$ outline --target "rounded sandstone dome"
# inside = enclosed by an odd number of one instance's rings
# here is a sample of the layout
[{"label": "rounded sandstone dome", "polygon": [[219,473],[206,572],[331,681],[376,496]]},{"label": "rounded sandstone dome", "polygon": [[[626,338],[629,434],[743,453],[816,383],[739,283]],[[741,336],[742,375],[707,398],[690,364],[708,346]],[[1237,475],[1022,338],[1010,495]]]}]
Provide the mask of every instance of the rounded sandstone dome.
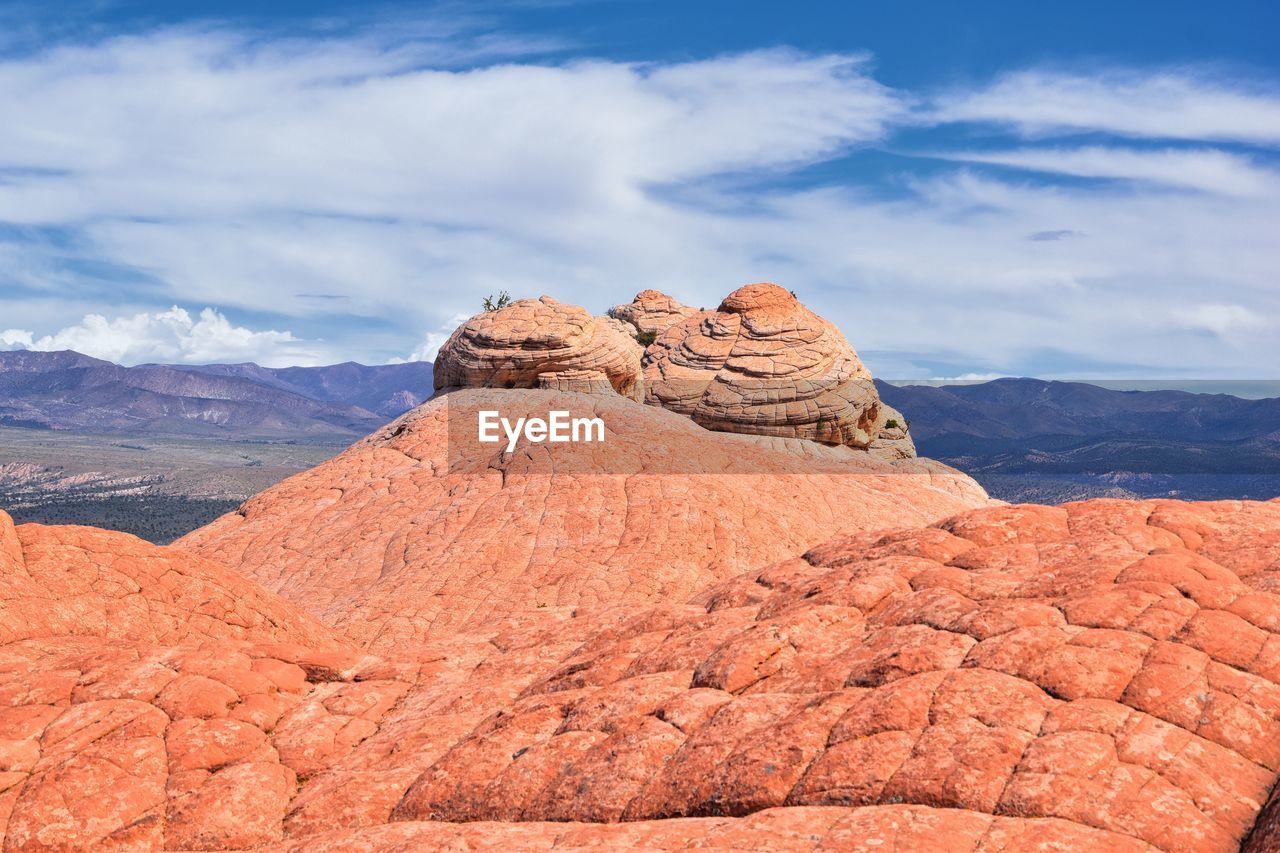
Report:
[{"label": "rounded sandstone dome", "polygon": [[539,388],[541,375],[569,371],[601,373],[615,392],[632,398],[639,395],[638,345],[612,319],[594,317],[584,309],[544,296],[538,299],[522,299],[502,309],[477,314],[457,329],[439,351],[434,367],[434,386],[438,392],[459,388]]},{"label": "rounded sandstone dome", "polygon": [[670,328],[648,349],[645,359],[646,402],[672,409],[713,430],[806,439],[826,444],[866,448],[876,440],[884,424],[883,408],[869,374],[839,329],[802,305],[790,291],[768,282],[743,286],[727,296],[715,312],[702,312]]},{"label": "rounded sandstone dome", "polygon": [[722,301],[719,311],[730,313],[741,313],[774,310],[792,311],[797,307],[802,307],[795,296],[789,291],[773,283],[762,282],[743,286],[734,291]]},{"label": "rounded sandstone dome", "polygon": [[608,315],[631,325],[640,333],[660,334],[673,325],[699,313],[698,309],[687,306],[670,296],[654,289],[646,289],[637,294],[631,303],[615,306],[608,311]]}]

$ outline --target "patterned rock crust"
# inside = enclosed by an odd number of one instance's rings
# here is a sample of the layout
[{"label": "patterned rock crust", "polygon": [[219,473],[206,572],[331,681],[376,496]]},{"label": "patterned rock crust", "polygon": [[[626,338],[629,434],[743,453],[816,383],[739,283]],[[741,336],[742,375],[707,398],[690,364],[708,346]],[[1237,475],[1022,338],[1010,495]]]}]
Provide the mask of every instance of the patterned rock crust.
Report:
[{"label": "patterned rock crust", "polygon": [[623,323],[611,318],[593,318],[586,310],[545,296],[538,299],[522,299],[496,311],[480,313],[461,325],[443,345],[434,364],[434,384],[437,394],[458,388],[539,388],[542,374],[570,371],[588,371],[603,374],[617,393],[640,400],[639,361],[640,348]]},{"label": "patterned rock crust", "polygon": [[745,285],[728,296],[715,312],[701,312],[666,329],[646,351],[644,363],[647,402],[683,414],[710,430],[797,438],[864,449],[879,439],[888,417],[865,367],[838,329],[800,304],[793,294],[771,283]]},{"label": "patterned rock crust", "polygon": [[888,459],[906,459],[915,457],[917,454],[914,442],[909,433],[909,424],[907,418],[900,412],[881,401],[880,406],[880,417],[881,425],[875,438],[867,449],[871,454]]},{"label": "patterned rock crust", "polygon": [[[0,645],[0,828],[6,849],[568,849],[597,845],[665,850],[704,845],[725,849],[1234,851],[1276,849],[1275,806],[1258,819],[1280,774],[1280,502],[1093,501],[1056,507],[1010,506],[972,510],[926,526],[849,535],[704,588],[687,602],[652,602],[547,618],[527,612],[376,656],[340,648],[318,651],[296,644],[279,624],[231,625],[233,640],[206,624],[187,637],[166,616],[159,643],[100,634],[33,636],[48,629],[30,607],[5,610],[9,641]],[[31,555],[28,544],[74,538],[66,529],[1,526],[0,556],[6,576],[55,557]],[[121,542],[86,542],[94,557],[67,565],[68,575],[109,563],[123,576],[145,578],[134,559],[184,560],[175,548],[98,558]],[[209,562],[193,561],[174,579],[174,612],[198,612],[184,586],[208,582]],[[108,584],[98,609],[117,596]]]},{"label": "patterned rock crust", "polygon": [[699,309],[684,305],[673,298],[657,290],[647,289],[637,294],[631,303],[615,306],[608,311],[609,316],[625,322],[635,329],[633,334],[640,333],[659,335],[672,326],[700,313]]},{"label": "patterned rock crust", "polygon": [[[868,458],[867,454],[796,441],[710,433],[678,415],[618,397],[537,391],[468,389],[429,402],[329,462],[284,481],[177,544],[236,569],[336,626],[357,643],[387,648],[486,625],[512,613],[586,612],[600,607],[684,598],[749,566],[803,550],[841,531],[921,524],[989,501],[970,477],[924,459],[892,464]],[[503,446],[476,443],[477,413],[496,409],[512,420],[560,409],[579,417],[599,417],[607,424],[604,444],[522,445],[508,455]]]},{"label": "patterned rock crust", "polygon": [[126,534],[86,527],[26,525],[15,527],[10,516],[0,510],[0,643],[47,636],[97,636],[139,642],[169,643],[235,639],[289,640],[315,646],[336,642],[336,635],[310,616],[233,571],[190,554],[156,546]]}]

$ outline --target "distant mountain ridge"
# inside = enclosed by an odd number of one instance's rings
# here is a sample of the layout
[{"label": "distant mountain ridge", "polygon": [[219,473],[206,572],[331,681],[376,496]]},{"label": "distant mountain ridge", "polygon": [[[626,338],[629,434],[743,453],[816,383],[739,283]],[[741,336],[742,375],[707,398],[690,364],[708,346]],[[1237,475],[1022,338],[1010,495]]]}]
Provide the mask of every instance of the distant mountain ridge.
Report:
[{"label": "distant mountain ridge", "polygon": [[368,367],[351,363],[326,367],[271,369],[251,364],[196,366],[147,365],[124,367],[72,351],[45,352],[15,351],[0,353],[0,425],[108,433],[307,440],[344,440],[362,436],[431,395],[430,363]]},{"label": "distant mountain ridge", "polygon": [[927,439],[956,433],[1001,438],[1021,438],[1037,435],[1096,435],[1139,434],[1202,440],[1228,440],[1268,436],[1280,440],[1280,398],[1245,399],[1225,394],[1202,394],[1168,390],[1152,391],[1117,391],[1081,382],[1048,381],[1028,378],[1006,378],[975,384],[932,386],[877,384],[892,404],[913,417],[913,435]]},{"label": "distant mountain ridge", "polygon": [[[935,386],[876,383],[881,398],[907,417],[921,455],[949,463],[979,480],[994,497],[1016,501],[1056,502],[1093,497],[1271,498],[1280,495],[1280,398],[1246,399],[1229,395],[1166,390],[1120,391],[1080,382],[1002,379],[982,383]],[[428,361],[372,367],[351,362],[321,367],[268,368],[253,364],[120,366],[73,351],[48,352],[0,351],[0,425],[97,433],[299,441],[345,444],[432,397],[433,369]]]},{"label": "distant mountain ridge", "polygon": [[1101,496],[1137,497],[1170,496],[1197,499],[1238,497],[1269,498],[1280,494],[1280,398],[1245,399],[1225,394],[1201,394],[1178,391],[1118,391],[1083,383],[1018,378],[963,385],[931,386],[878,384],[882,398],[907,416],[921,454],[947,462],[974,476],[997,498],[1046,502]]},{"label": "distant mountain ridge", "polygon": [[433,371],[431,362],[410,362],[399,364],[369,366],[349,361],[331,366],[270,368],[251,363],[196,365],[151,365],[204,374],[243,378],[315,400],[343,403],[359,407],[388,418],[396,417],[432,397]]}]

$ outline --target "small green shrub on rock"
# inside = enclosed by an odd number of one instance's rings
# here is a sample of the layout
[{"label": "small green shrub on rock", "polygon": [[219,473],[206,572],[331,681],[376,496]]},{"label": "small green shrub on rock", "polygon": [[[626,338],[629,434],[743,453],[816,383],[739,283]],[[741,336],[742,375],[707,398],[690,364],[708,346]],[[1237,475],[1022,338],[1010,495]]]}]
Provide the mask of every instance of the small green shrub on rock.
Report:
[{"label": "small green shrub on rock", "polygon": [[495,311],[505,307],[512,302],[510,295],[507,291],[501,291],[496,300],[491,294],[483,300],[483,309],[487,312]]}]

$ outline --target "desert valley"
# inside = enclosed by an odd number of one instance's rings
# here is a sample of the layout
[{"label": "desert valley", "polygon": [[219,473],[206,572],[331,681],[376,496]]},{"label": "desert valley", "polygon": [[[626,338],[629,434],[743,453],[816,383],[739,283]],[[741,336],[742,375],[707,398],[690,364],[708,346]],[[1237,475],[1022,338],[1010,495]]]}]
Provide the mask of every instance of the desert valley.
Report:
[{"label": "desert valley", "polygon": [[[237,390],[236,415],[271,433],[276,411],[292,411],[332,444],[236,444],[226,459],[262,452],[260,491],[239,504],[227,489],[206,491],[234,508],[165,547],[99,527],[0,522],[0,821],[5,850],[531,850],[552,849],[1280,851],[1280,500],[1104,499],[1050,505],[997,501],[968,473],[918,454],[919,436],[947,431],[939,412],[976,411],[917,389],[934,410],[907,411],[910,396],[876,382],[842,332],[780,286],[752,283],[704,311],[650,290],[600,316],[549,296],[520,300],[466,319],[438,351],[431,392],[413,400],[363,374],[364,400],[303,397],[304,374],[266,377],[287,397]],[[476,432],[483,411],[528,418],[558,412],[604,422],[603,442],[486,444]],[[182,382],[239,382],[245,377],[155,368],[142,386],[112,372],[113,389],[153,407]],[[1268,401],[1233,408],[1238,445],[1271,455]],[[69,417],[63,384],[28,378],[43,390],[25,418]],[[986,432],[1014,419],[1026,387],[1004,384],[1002,418],[982,422]],[[1169,398],[1170,422],[1203,422],[1201,402]],[[1035,431],[1000,436],[1004,453]],[[109,483],[124,496],[147,483]],[[375,415],[409,409],[384,426]],[[1097,436],[1076,424],[1082,447]]]}]

